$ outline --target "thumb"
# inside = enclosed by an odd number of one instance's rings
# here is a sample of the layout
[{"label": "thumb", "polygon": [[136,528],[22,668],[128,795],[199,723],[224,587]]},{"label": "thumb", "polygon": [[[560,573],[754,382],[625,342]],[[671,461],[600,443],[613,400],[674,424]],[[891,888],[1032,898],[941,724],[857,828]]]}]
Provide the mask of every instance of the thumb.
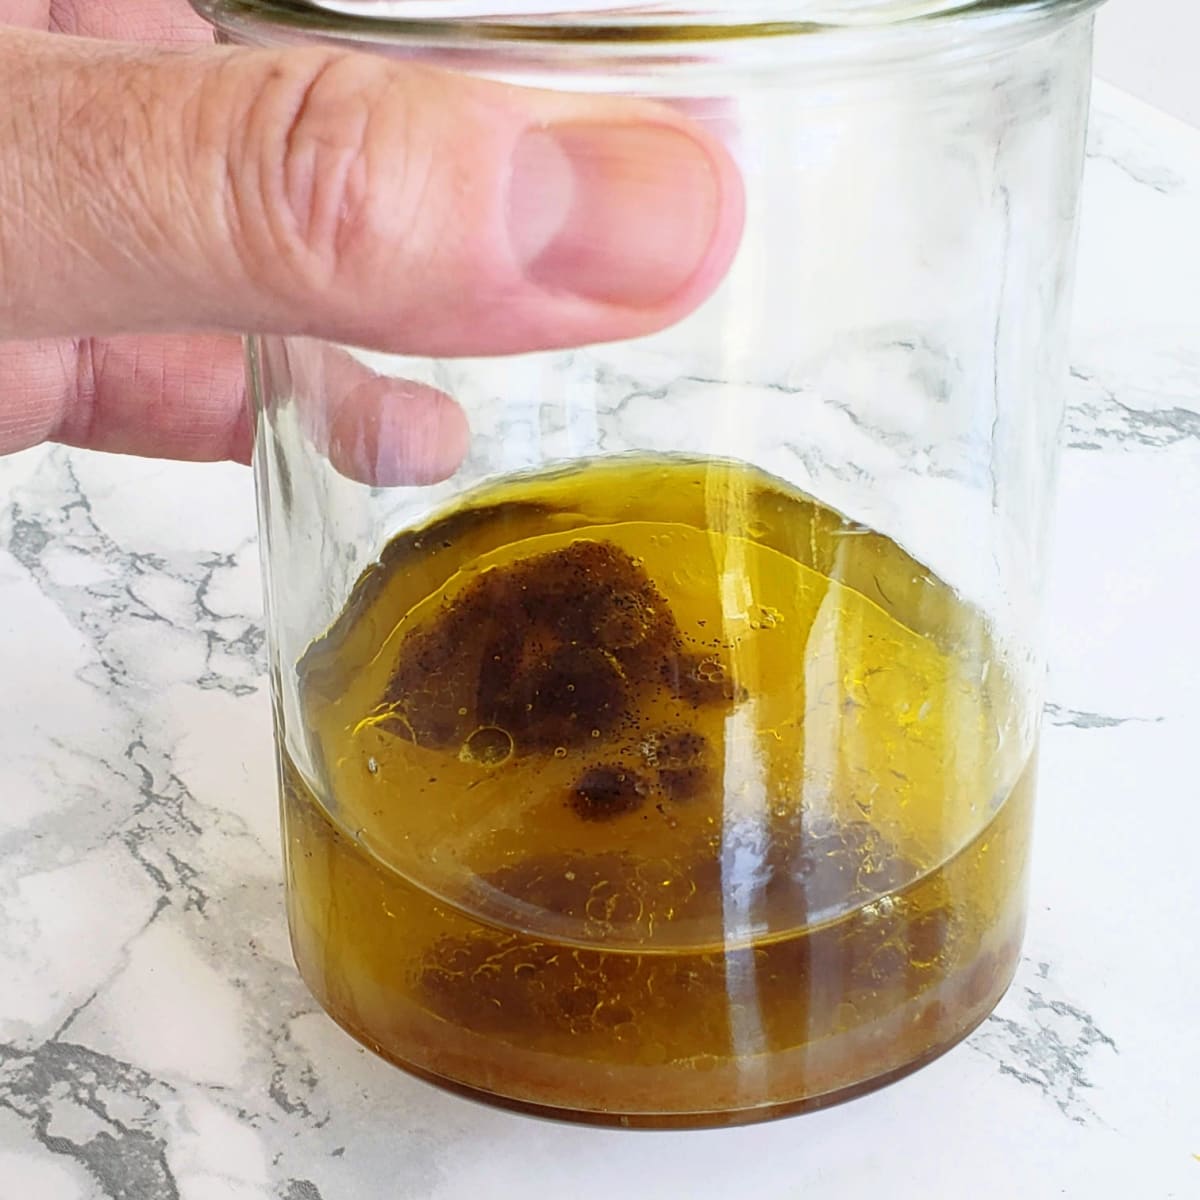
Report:
[{"label": "thumb", "polygon": [[695,307],[716,284],[733,255],[743,218],[740,182],[724,148],[679,113],[645,102],[533,91],[332,50],[255,51],[221,48],[164,53],[48,35],[11,32],[0,35],[0,99],[13,119],[0,146],[0,338],[197,329],[311,334],[396,352],[437,355],[502,353],[635,336],[664,327]]}]

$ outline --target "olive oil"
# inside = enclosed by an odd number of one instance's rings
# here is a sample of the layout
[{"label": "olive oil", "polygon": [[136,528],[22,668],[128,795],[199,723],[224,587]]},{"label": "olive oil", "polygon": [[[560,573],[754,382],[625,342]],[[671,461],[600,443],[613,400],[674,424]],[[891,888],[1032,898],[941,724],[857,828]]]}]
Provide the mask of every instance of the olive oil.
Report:
[{"label": "olive oil", "polygon": [[298,664],[307,745],[282,760],[292,942],[302,974],[337,1021],[389,1059],[452,1086],[552,1115],[635,1124],[702,1124],[744,1120],[829,1101],[900,1074],[953,1044],[985,1016],[1008,984],[1019,951],[1033,771],[1028,712],[984,617],[896,545],[751,467],[722,461],[631,455],[496,483],[390,543],[353,591],[341,616]]}]

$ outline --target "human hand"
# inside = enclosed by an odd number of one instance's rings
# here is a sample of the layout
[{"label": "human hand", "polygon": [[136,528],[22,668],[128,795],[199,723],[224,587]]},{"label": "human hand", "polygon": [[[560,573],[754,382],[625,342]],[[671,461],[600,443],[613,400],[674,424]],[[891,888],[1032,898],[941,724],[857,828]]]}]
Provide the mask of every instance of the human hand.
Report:
[{"label": "human hand", "polygon": [[[683,317],[713,289],[732,257],[741,229],[742,199],[735,167],[721,146],[678,112],[637,101],[524,90],[331,50],[254,51],[218,47],[184,0],[0,0],[0,103],[8,118],[0,139],[0,454],[50,440],[107,450],[197,460],[249,457],[250,436],[244,401],[239,331],[304,334],[395,352],[428,355],[500,354],[617,339],[653,332]],[[347,425],[385,424],[412,442],[394,452],[416,479],[436,478],[454,469],[466,436],[462,415],[452,401],[429,389],[379,382],[347,389]]]}]

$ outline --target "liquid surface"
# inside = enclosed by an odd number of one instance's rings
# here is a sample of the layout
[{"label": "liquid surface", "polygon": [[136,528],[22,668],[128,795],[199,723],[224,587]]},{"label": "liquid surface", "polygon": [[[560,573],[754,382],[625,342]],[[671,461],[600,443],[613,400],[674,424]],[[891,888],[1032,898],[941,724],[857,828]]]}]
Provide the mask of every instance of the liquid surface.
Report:
[{"label": "liquid surface", "polygon": [[618,459],[503,484],[388,546],[354,591],[342,616],[298,666],[312,764],[306,772],[284,755],[292,939],[304,977],[340,1022],[389,1058],[470,1089],[549,1110],[641,1116],[747,1112],[797,1104],[890,1074],[952,1042],[985,1014],[1007,983],[1019,944],[1030,785],[1020,714],[981,617],[894,544],[746,467],[715,461]]}]

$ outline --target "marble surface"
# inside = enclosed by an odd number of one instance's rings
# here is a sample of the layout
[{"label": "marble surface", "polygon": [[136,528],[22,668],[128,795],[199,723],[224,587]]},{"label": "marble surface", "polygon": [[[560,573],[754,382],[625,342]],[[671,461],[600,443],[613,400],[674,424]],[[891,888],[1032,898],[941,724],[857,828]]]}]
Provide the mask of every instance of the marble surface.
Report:
[{"label": "marble surface", "polygon": [[1093,120],[1056,565],[1051,589],[1052,687],[1043,755],[1033,905],[1025,959],[1015,985],[994,1016],[963,1047],[912,1078],[853,1104],[793,1121],[717,1133],[629,1134],[539,1123],[457,1100],[375,1061],[322,1015],[291,967],[284,924],[251,480],[242,469],[155,464],[43,448],[0,463],[0,1200],[261,1200],[467,1200],[754,1197],[758,1200],[1024,1196],[1156,1200],[1200,1196],[1200,895],[1199,672],[1200,514],[1200,134],[1104,88]]}]

